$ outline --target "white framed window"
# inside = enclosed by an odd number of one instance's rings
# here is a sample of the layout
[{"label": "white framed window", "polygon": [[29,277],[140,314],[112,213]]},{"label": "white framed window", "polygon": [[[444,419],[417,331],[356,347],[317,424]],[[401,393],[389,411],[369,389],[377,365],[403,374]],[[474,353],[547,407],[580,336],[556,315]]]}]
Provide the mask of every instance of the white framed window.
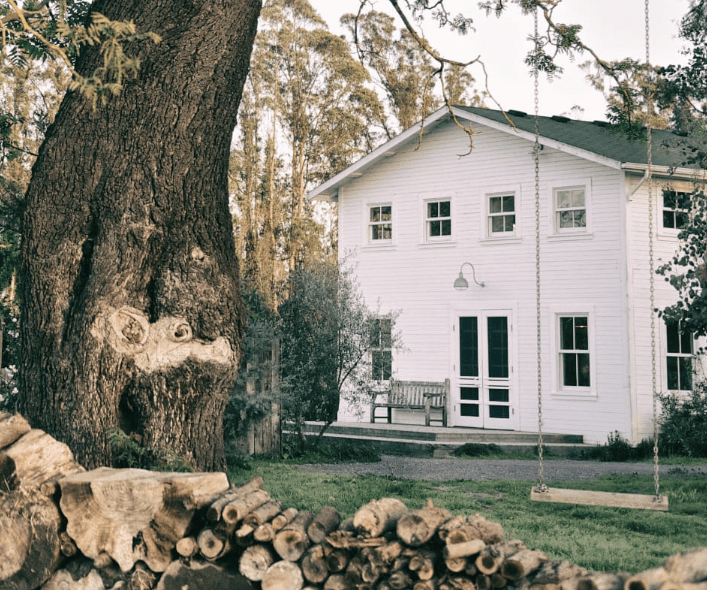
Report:
[{"label": "white framed window", "polygon": [[576,233],[584,233],[587,231],[588,215],[588,203],[586,186],[572,186],[568,187],[554,188],[553,193],[554,228],[555,234]]},{"label": "white framed window", "polygon": [[587,390],[592,387],[592,365],[590,347],[589,314],[559,314],[557,317],[558,339],[559,390]]},{"label": "white framed window", "polygon": [[371,367],[373,380],[380,381],[386,381],[390,379],[392,374],[392,319],[388,317],[379,317],[372,320],[370,339]]},{"label": "white framed window", "polygon": [[426,241],[434,241],[447,240],[451,239],[452,233],[451,199],[450,198],[435,200],[428,200],[424,202],[425,220],[425,235]]},{"label": "white framed window", "polygon": [[487,237],[504,237],[516,235],[516,198],[514,193],[487,194],[487,209],[488,213],[487,222]]},{"label": "white framed window", "polygon": [[666,365],[667,389],[671,391],[692,391],[693,363],[694,354],[693,349],[694,336],[688,331],[682,331],[677,322],[666,322]]},{"label": "white framed window", "polygon": [[393,232],[393,217],[391,204],[377,204],[368,206],[368,244],[384,244],[392,242]]},{"label": "white framed window", "polygon": [[682,192],[666,188],[662,192],[662,228],[669,229],[679,230],[684,228],[688,224],[691,206],[690,192]]}]

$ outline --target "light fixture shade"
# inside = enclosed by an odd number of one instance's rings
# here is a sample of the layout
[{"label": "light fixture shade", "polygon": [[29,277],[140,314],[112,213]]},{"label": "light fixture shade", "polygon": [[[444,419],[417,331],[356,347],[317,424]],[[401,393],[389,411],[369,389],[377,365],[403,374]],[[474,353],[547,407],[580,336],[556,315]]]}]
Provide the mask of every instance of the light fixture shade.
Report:
[{"label": "light fixture shade", "polygon": [[454,289],[461,291],[464,290],[468,289],[469,285],[467,280],[466,280],[463,275],[461,271],[459,275],[459,276],[454,282]]}]

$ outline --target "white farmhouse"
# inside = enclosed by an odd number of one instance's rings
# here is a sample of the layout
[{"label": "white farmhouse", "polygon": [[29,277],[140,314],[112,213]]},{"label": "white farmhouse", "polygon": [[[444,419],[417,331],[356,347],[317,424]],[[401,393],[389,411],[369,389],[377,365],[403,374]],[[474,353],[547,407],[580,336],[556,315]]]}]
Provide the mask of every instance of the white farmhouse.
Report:
[{"label": "white farmhouse", "polygon": [[[378,378],[426,381],[452,380],[448,426],[537,432],[538,406],[536,292],[536,222],[539,230],[541,383],[543,431],[583,435],[586,443],[603,443],[615,430],[634,444],[652,434],[652,374],[649,249],[649,189],[645,141],[631,141],[599,122],[584,122],[557,116],[540,118],[539,217],[535,209],[534,117],[516,111],[502,112],[480,108],[455,107],[451,110],[461,125],[472,125],[474,147],[444,107],[312,191],[310,197],[338,202],[340,256],[355,254],[357,279],[369,304],[379,303],[382,314],[399,310],[397,323],[406,351],[389,355],[382,337],[377,366]],[[652,201],[655,223],[653,240],[655,267],[669,260],[676,249],[678,232],[690,209],[683,196],[693,191],[695,182],[704,182],[698,171],[680,166],[685,157],[680,149],[666,147],[665,139],[681,139],[665,131],[654,131]],[[695,368],[692,337],[656,320],[655,367],[659,391],[690,389]],[[676,300],[676,291],[658,275],[655,279],[655,304],[660,309]],[[393,421],[422,421],[422,415],[399,410]],[[350,408],[340,408],[339,421],[357,420]],[[461,272],[469,288],[454,289]]]}]

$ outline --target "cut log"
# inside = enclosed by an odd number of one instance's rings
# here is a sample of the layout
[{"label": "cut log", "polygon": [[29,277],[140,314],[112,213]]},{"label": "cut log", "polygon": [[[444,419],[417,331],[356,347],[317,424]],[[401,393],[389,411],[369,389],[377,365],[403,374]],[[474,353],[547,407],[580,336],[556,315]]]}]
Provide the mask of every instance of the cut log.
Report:
[{"label": "cut log", "polygon": [[300,590],[304,583],[302,573],[299,567],[290,561],[279,561],[272,564],[265,573],[262,579],[261,584],[262,590]]},{"label": "cut log", "polygon": [[225,555],[230,549],[230,544],[229,539],[217,534],[213,529],[206,528],[201,530],[197,537],[197,544],[201,555],[209,561],[213,561]]},{"label": "cut log", "polygon": [[78,550],[74,542],[64,530],[59,534],[60,546],[60,550],[62,554],[66,557],[72,557],[77,554]]},{"label": "cut log", "polygon": [[287,509],[272,519],[271,524],[272,527],[275,532],[279,531],[292,521],[298,514],[298,510],[292,507]]},{"label": "cut log", "polygon": [[386,565],[391,564],[394,560],[400,556],[404,548],[400,541],[393,541],[391,542],[376,548],[371,553],[371,557],[377,564]]},{"label": "cut log", "polygon": [[666,582],[660,586],[660,590],[707,590],[707,581],[700,583],[676,582]]},{"label": "cut log", "polygon": [[663,567],[669,574],[671,580],[687,583],[697,583],[707,580],[707,548],[696,548],[672,556],[667,559]]},{"label": "cut log", "polygon": [[186,558],[190,558],[196,555],[199,551],[199,547],[197,541],[194,537],[190,536],[188,537],[184,537],[177,542],[176,546],[176,550],[179,555]]},{"label": "cut log", "polygon": [[[549,561],[544,563],[535,574],[533,580],[533,586],[544,585],[559,584],[564,581],[577,578],[581,578],[588,575],[587,569],[565,560],[562,561]],[[613,581],[605,586],[604,583],[596,580],[597,587],[592,590],[610,590],[613,586]],[[629,574],[610,574],[613,576],[625,579]],[[621,581],[617,590],[623,589],[623,581]],[[605,574],[597,574],[602,576]]]},{"label": "cut log", "polygon": [[275,537],[276,532],[273,527],[271,523],[263,523],[255,529],[253,534],[254,540],[258,542],[263,543],[271,542]]},{"label": "cut log", "polygon": [[502,545],[495,544],[486,547],[479,555],[476,560],[475,564],[479,572],[485,575],[489,576],[497,571],[501,566],[505,557],[505,553]]},{"label": "cut log", "polygon": [[327,538],[327,542],[333,547],[339,549],[358,549],[366,547],[375,547],[384,545],[389,541],[383,537],[366,537],[358,536],[352,532],[348,531],[337,530],[332,532]]},{"label": "cut log", "polygon": [[156,590],[200,590],[204,589],[213,590],[252,590],[253,586],[246,578],[239,574],[235,574],[226,569],[215,564],[208,563],[204,564],[194,560],[187,564],[177,561],[172,562],[164,572],[157,584]]},{"label": "cut log", "polygon": [[113,565],[114,561],[110,555],[105,552],[100,552],[93,560],[93,567],[97,570],[101,570],[109,567]]},{"label": "cut log", "polygon": [[625,581],[625,590],[655,590],[667,581],[671,581],[669,577],[668,572],[664,567],[657,567],[632,576]]},{"label": "cut log", "polygon": [[254,527],[245,524],[235,531],[234,537],[236,542],[239,546],[245,547],[251,545],[253,541]]},{"label": "cut log", "polygon": [[314,516],[310,511],[301,511],[297,515],[288,525],[276,533],[275,539],[273,541],[273,547],[277,553],[282,559],[293,562],[298,561],[309,545],[309,539],[306,531]]},{"label": "cut log", "polygon": [[410,512],[399,518],[396,529],[398,538],[410,547],[418,547],[426,543],[434,536],[438,529],[445,521],[449,520],[452,516],[450,511],[433,505],[429,499],[427,505],[421,509]]},{"label": "cut log", "polygon": [[330,549],[326,556],[327,568],[332,573],[336,573],[344,571],[348,565],[349,559],[347,552],[340,549]]},{"label": "cut log", "polygon": [[35,489],[26,490],[20,489],[0,496],[0,587],[4,590],[32,590],[41,586],[57,569],[61,559],[59,532],[61,517],[55,504]]},{"label": "cut log", "polygon": [[475,583],[478,590],[491,590],[492,586],[490,576],[483,574],[478,574],[475,579]]},{"label": "cut log", "polygon": [[65,570],[60,570],[54,573],[48,581],[42,586],[41,590],[106,590],[102,578],[96,570],[91,569],[85,576],[75,579],[69,571]]},{"label": "cut log", "polygon": [[277,500],[273,499],[256,508],[250,513],[243,518],[243,523],[257,528],[260,525],[271,520],[282,511],[282,504]]},{"label": "cut log", "polygon": [[374,500],[363,506],[355,513],[353,521],[354,527],[364,535],[370,537],[380,537],[383,533],[396,527],[398,520],[408,512],[408,510],[404,503],[395,498],[383,498],[379,500]]},{"label": "cut log", "polygon": [[490,576],[491,584],[491,588],[498,589],[506,587],[508,582],[507,578],[499,572],[496,572]]},{"label": "cut log", "polygon": [[468,563],[465,557],[444,558],[445,568],[451,572],[457,573],[465,571]]},{"label": "cut log", "polygon": [[355,586],[350,585],[345,576],[340,574],[332,574],[326,581],[323,586],[324,590],[353,590]]},{"label": "cut log", "polygon": [[319,584],[325,581],[329,574],[324,547],[320,544],[316,544],[308,549],[302,558],[301,567],[304,578],[309,582],[315,584]]},{"label": "cut log", "polygon": [[327,535],[331,532],[337,529],[341,521],[341,517],[337,509],[331,506],[323,506],[317,513],[307,529],[307,533],[312,543],[319,543],[323,542]]},{"label": "cut log", "polygon": [[244,495],[237,497],[227,504],[222,510],[221,519],[228,524],[234,525],[242,520],[248,513],[272,499],[269,493],[262,489],[258,489]]},{"label": "cut log", "polygon": [[255,582],[260,582],[268,569],[274,562],[275,558],[273,554],[267,546],[257,544],[251,546],[246,549],[240,559],[239,566],[240,573],[248,579]]},{"label": "cut log", "polygon": [[90,472],[71,475],[60,480],[61,494],[60,506],[67,519],[67,532],[85,556],[94,559],[100,552],[105,552],[113,558],[124,572],[130,571],[137,561],[142,559],[153,572],[164,572],[172,559],[172,552],[177,542],[184,537],[196,511],[212,502],[213,498],[228,488],[227,476],[222,473],[158,473],[141,470],[101,468]]},{"label": "cut log", "polygon": [[244,495],[255,490],[262,488],[263,480],[261,476],[257,476],[242,486],[230,488],[213,501],[207,510],[206,515],[207,519],[213,522],[220,520],[222,511],[225,506],[233,500],[240,496]]},{"label": "cut log", "polygon": [[420,580],[431,580],[434,575],[435,553],[430,550],[419,549],[411,556],[408,568],[416,574]]},{"label": "cut log", "polygon": [[[575,590],[622,590],[626,581],[631,575],[623,572],[615,573],[593,573],[587,577],[587,572],[574,577],[579,577]],[[564,580],[571,578],[573,576],[567,576]]]},{"label": "cut log", "polygon": [[395,572],[390,575],[387,581],[388,585],[394,590],[403,590],[408,587],[412,585],[412,579],[410,575],[404,571],[400,570]]},{"label": "cut log", "polygon": [[488,544],[497,543],[501,542],[503,539],[503,529],[500,524],[489,520],[477,513],[467,517],[467,524],[476,528],[479,533],[479,537]]},{"label": "cut log", "polygon": [[[46,481],[85,471],[75,460],[73,454],[68,446],[54,439],[42,430],[32,429],[6,448],[0,455],[10,458],[14,463],[15,470],[14,475],[17,480],[17,485],[25,488],[34,487],[38,488]],[[2,459],[0,465],[8,460]]]},{"label": "cut log", "polygon": [[518,552],[510,558],[505,560],[501,567],[501,574],[506,578],[510,580],[517,580],[521,578],[526,577],[533,571],[540,567],[545,562],[550,559],[541,551],[524,549]]},{"label": "cut log", "polygon": [[426,580],[420,580],[415,582],[413,586],[413,590],[434,590],[438,587],[436,581],[432,579]]},{"label": "cut log", "polygon": [[158,579],[157,575],[140,562],[138,562],[130,575],[129,590],[152,590],[155,586]]},{"label": "cut log", "polygon": [[466,541],[461,543],[447,544],[444,549],[444,555],[445,559],[452,559],[460,557],[470,557],[479,554],[486,546],[483,540],[479,539],[472,539],[474,540]]},{"label": "cut log", "polygon": [[21,437],[31,430],[31,428],[26,419],[19,414],[14,414],[0,413],[0,450],[11,445]]}]

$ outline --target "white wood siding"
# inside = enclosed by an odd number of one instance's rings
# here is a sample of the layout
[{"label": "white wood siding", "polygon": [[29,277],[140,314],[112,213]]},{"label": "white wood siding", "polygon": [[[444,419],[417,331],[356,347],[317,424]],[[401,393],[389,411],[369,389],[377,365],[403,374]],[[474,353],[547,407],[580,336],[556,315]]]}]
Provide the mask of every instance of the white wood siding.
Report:
[{"label": "white wood siding", "polygon": [[[451,123],[445,123],[425,137],[421,145],[409,145],[342,188],[339,197],[339,246],[342,258],[354,252],[358,278],[369,305],[380,304],[381,311],[401,310],[397,325],[407,351],[394,356],[393,373],[399,379],[440,381],[453,375],[452,325],[456,309],[514,309],[512,345],[516,353],[515,381],[520,391],[516,409],[520,431],[537,431],[534,166],[529,141],[476,124],[473,153],[468,156],[468,137]],[[633,437],[629,357],[627,249],[624,230],[627,225],[622,172],[554,150],[545,148],[540,163],[540,189],[543,415],[545,432],[584,434],[586,442],[605,442],[608,434],[617,431],[629,439]],[[557,388],[556,314],[584,312],[591,317],[593,381],[591,395],[562,394]],[[552,236],[552,188],[585,184],[589,200],[589,233],[575,237]],[[509,240],[488,240],[485,235],[485,194],[505,190],[515,190],[519,238]],[[424,244],[424,199],[448,197],[452,200],[453,235],[450,243]],[[388,246],[369,246],[366,239],[367,203],[392,203],[394,242]],[[474,284],[468,267],[463,271],[471,287],[460,293],[451,288],[463,262],[471,262],[484,289]]]}]

